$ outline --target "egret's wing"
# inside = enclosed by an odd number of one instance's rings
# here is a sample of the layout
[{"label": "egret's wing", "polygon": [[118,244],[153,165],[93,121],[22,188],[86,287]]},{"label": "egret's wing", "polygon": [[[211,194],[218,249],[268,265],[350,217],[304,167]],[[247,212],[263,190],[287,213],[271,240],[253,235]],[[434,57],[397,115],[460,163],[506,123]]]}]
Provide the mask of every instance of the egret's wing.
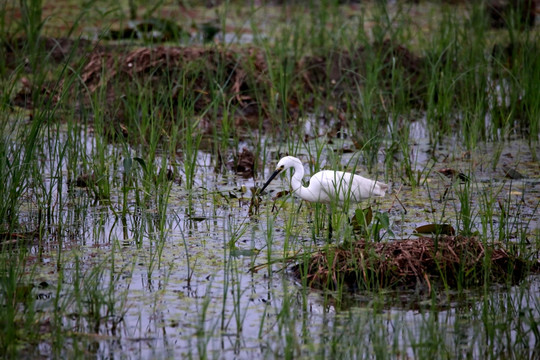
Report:
[{"label": "egret's wing", "polygon": [[386,184],[360,176],[355,174],[338,171],[324,171],[324,177],[327,184],[326,188],[329,195],[336,197],[343,201],[349,198],[358,201],[369,198],[373,196],[384,196],[388,188]]},{"label": "egret's wing", "polygon": [[311,194],[321,202],[329,202],[337,200],[343,202],[350,200],[357,202],[375,196],[384,196],[388,187],[388,185],[350,173],[338,171],[325,170],[317,173],[310,179],[310,184],[308,188]]},{"label": "egret's wing", "polygon": [[328,202],[336,199],[342,202],[346,200],[351,198],[354,188],[353,184],[351,182],[352,174],[339,171],[322,171],[318,173],[317,179],[320,185],[321,189],[324,193]]}]

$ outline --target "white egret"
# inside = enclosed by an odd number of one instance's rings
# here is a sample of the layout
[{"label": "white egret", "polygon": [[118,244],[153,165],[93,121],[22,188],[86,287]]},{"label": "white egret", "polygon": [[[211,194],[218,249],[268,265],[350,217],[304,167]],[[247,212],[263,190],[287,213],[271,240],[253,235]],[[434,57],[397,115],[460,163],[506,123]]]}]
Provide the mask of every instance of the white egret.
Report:
[{"label": "white egret", "polygon": [[364,199],[374,196],[383,197],[388,189],[388,185],[383,183],[362,177],[362,176],[346,172],[330,170],[324,170],[317,173],[312,176],[308,187],[303,187],[301,181],[304,176],[304,167],[299,159],[291,156],[285,156],[278,163],[276,169],[260,190],[260,194],[267,187],[274,178],[286,169],[293,168],[294,172],[291,179],[291,183],[292,191],[301,198],[309,202],[317,202],[326,204],[330,204],[335,201],[342,206],[346,201],[357,203]]},{"label": "white egret", "polygon": [[[380,182],[365,178],[359,175],[347,172],[328,170],[321,171],[313,175],[310,179],[309,186],[304,188],[301,181],[304,176],[304,167],[299,159],[291,156],[285,156],[278,163],[276,169],[258,193],[262,193],[274,178],[286,169],[293,168],[294,172],[290,181],[293,192],[301,198],[309,202],[317,202],[327,204],[330,211],[331,204],[338,204],[342,206],[346,203],[357,203],[364,199],[374,196],[383,197],[388,189],[388,185]],[[330,239],[332,235],[331,216],[331,212],[329,211],[329,235]]]}]

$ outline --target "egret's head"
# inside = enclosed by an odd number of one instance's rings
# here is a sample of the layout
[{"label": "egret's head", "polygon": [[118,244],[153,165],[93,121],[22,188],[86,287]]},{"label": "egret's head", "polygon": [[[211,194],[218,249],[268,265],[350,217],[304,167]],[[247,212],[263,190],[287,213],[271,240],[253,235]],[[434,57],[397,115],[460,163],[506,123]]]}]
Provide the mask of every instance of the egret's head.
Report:
[{"label": "egret's head", "polygon": [[301,163],[298,159],[291,156],[286,156],[281,159],[278,163],[275,170],[260,190],[259,193],[262,193],[264,190],[276,176],[286,169],[293,167],[294,167],[295,163]]},{"label": "egret's head", "polygon": [[300,164],[298,165],[302,166],[302,164],[300,160],[292,156],[284,156],[278,163],[275,170],[280,172],[284,170],[295,166],[295,164]]}]

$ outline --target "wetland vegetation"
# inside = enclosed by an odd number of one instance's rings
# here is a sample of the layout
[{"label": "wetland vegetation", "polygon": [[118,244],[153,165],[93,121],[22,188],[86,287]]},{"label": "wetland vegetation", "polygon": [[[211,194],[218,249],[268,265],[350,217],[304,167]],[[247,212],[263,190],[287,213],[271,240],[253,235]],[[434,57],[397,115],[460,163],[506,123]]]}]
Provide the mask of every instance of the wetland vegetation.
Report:
[{"label": "wetland vegetation", "polygon": [[[508,1],[502,8],[486,2],[436,1],[291,1],[221,1],[203,6],[191,1],[159,1],[151,6],[139,2],[8,0],[0,4],[0,281],[0,353],[3,358],[351,358],[490,358],[531,359],[540,357],[540,214],[540,99],[540,53],[536,1]],[[285,154],[301,158],[309,175],[323,169],[345,170],[388,183],[392,189],[386,197],[355,204],[331,205],[333,216],[328,219],[325,205],[302,202],[286,191],[288,182],[275,180],[262,195],[257,191]],[[326,239],[331,220],[333,241]]]}]

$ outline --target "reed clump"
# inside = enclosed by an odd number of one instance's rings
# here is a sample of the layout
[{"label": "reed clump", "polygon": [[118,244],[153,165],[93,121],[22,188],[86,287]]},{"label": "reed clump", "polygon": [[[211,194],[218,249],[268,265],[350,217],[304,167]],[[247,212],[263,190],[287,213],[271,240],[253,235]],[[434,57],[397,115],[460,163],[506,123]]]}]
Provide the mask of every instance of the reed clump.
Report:
[{"label": "reed clump", "polygon": [[529,268],[527,261],[498,246],[483,244],[477,237],[455,236],[444,235],[438,238],[422,237],[390,242],[375,243],[361,239],[352,243],[321,249],[306,260],[292,267],[293,274],[299,278],[306,277],[309,286],[320,289],[337,289],[345,287],[352,290],[386,288],[403,289],[414,289],[420,287],[429,290],[433,287],[461,288],[481,285],[487,280],[496,283],[516,283],[525,277]]},{"label": "reed clump", "polygon": [[[190,103],[196,115],[205,115],[216,96],[223,96],[234,111],[237,124],[257,128],[261,117],[270,121],[274,116],[269,106],[272,102],[273,90],[278,85],[272,83],[270,66],[261,49],[255,47],[231,48],[193,46],[189,47],[178,47],[164,46],[129,49],[124,46],[112,47],[97,46],[87,57],[81,70],[80,83],[76,86],[85,88],[88,98],[78,105],[88,106],[92,94],[105,89],[107,107],[117,121],[124,122],[129,121],[124,105],[117,100],[132,91],[134,80],[142,82],[156,91],[165,85],[169,94],[169,102],[159,104],[163,113],[172,119],[186,102]],[[403,89],[412,103],[419,104],[424,103],[425,93],[424,59],[404,47],[387,40],[350,50],[336,49],[328,54],[306,55],[294,64],[295,72],[300,75],[291,79],[292,89],[283,105],[289,114],[297,114],[298,101],[307,92],[340,98],[345,95],[354,96],[372,67],[371,63],[381,57],[379,84],[389,92],[392,68],[399,67],[408,86]],[[87,42],[81,43],[61,41],[53,48],[51,39],[45,42],[58,59],[72,47],[88,47]],[[26,88],[16,95],[16,103],[21,106],[28,106],[24,99],[31,97]],[[302,104],[308,109],[316,110],[317,104],[312,100]],[[343,111],[347,104],[337,104]],[[46,92],[52,91],[45,86],[41,91]],[[228,109],[219,109],[218,114],[223,112]],[[283,62],[291,60],[284,57]]]}]

